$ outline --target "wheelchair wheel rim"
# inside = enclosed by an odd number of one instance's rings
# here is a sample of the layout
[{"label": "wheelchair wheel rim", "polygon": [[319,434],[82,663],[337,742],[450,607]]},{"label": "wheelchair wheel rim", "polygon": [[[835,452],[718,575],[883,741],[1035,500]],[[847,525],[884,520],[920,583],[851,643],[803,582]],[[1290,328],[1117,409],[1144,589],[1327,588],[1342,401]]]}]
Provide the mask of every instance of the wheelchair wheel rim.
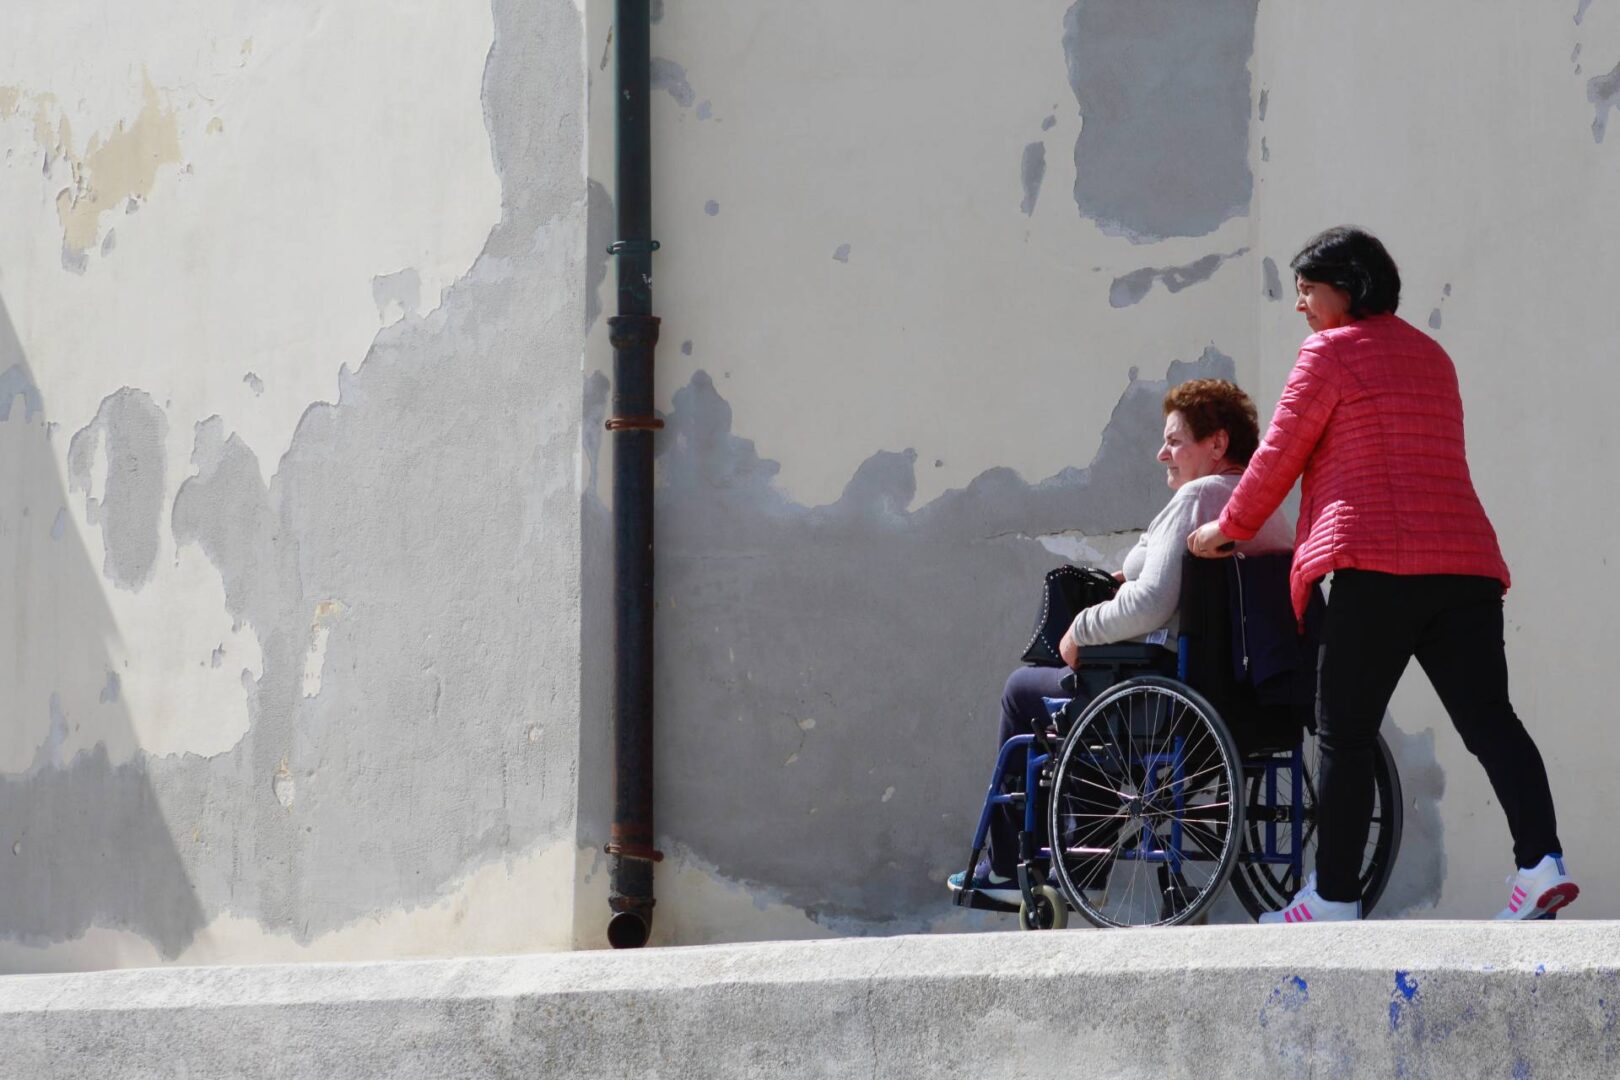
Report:
[{"label": "wheelchair wheel rim", "polygon": [[1048,816],[1053,872],[1067,901],[1098,926],[1168,925],[1190,921],[1212,901],[1228,878],[1242,838],[1243,805],[1240,762],[1228,731],[1213,707],[1196,692],[1173,680],[1147,675],[1120,684],[1096,698],[1071,729],[1051,775]]}]

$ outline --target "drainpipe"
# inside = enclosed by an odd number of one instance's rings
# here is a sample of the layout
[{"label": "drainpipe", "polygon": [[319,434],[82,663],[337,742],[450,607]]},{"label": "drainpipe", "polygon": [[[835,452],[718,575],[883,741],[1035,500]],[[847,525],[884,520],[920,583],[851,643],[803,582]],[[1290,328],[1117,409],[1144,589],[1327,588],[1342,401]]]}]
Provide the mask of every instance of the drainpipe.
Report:
[{"label": "drainpipe", "polygon": [[653,846],[653,432],[664,425],[653,411],[653,362],[660,320],[651,314],[652,253],[659,246],[651,237],[649,0],[615,0],[616,239],[608,251],[617,258],[618,314],[608,320],[614,355],[612,415],[605,426],[613,435],[613,475],[615,651],[613,816],[610,843],[610,918],[606,934],[613,948],[639,948],[647,942],[652,923],[654,863],[663,857]]}]

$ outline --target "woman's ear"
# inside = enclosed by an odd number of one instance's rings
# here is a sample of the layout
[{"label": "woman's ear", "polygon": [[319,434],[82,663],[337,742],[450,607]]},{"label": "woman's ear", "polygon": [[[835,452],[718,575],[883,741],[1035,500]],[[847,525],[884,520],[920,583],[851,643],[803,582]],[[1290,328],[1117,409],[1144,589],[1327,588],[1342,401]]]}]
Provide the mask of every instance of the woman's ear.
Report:
[{"label": "woman's ear", "polygon": [[1216,457],[1221,458],[1225,456],[1229,446],[1229,433],[1224,429],[1219,429],[1211,437],[1211,447]]}]

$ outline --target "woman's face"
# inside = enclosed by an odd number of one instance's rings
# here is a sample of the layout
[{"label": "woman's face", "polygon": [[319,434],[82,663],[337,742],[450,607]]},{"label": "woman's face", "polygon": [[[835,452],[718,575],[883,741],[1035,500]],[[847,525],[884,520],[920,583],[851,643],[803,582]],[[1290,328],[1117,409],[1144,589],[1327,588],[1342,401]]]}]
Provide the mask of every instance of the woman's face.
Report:
[{"label": "woman's face", "polygon": [[1296,310],[1303,313],[1313,333],[1348,325],[1353,320],[1350,314],[1350,298],[1348,293],[1333,285],[1314,281],[1296,276]]},{"label": "woman's face", "polygon": [[1228,438],[1226,430],[1217,430],[1203,440],[1197,440],[1182,414],[1177,410],[1170,413],[1166,418],[1163,444],[1157,458],[1166,465],[1167,484],[1172,491],[1177,490],[1187,482],[1217,473],[1224,467]]}]

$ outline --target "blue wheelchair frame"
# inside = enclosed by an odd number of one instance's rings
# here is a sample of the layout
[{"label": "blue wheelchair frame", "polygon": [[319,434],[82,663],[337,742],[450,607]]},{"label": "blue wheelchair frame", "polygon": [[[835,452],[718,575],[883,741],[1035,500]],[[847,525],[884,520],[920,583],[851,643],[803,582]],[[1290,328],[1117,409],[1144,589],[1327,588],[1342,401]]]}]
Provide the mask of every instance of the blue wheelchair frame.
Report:
[{"label": "blue wheelchair frame", "polygon": [[[1042,732],[1013,736],[1000,749],[977,825],[963,888],[955,896],[955,903],[977,909],[1010,911],[1016,908],[977,894],[973,887],[973,872],[986,845],[992,812],[996,806],[1024,804],[1024,826],[1020,832],[1017,880],[1025,905],[1035,906],[1034,890],[1046,882],[1052,856],[1048,838],[1042,838],[1039,823],[1041,777],[1056,752]],[[1265,769],[1264,805],[1272,810],[1263,816],[1263,844],[1258,852],[1239,847],[1238,862],[1286,866],[1297,879],[1302,876],[1304,828],[1304,758],[1299,742],[1283,757],[1278,750],[1240,757],[1239,787],[1255,769]],[[1180,820],[1171,821],[1169,844],[1160,845],[1153,829],[1144,821],[1137,845],[1112,853],[1118,859],[1166,863],[1178,874],[1182,860],[1210,861],[1204,852],[1183,850]],[[1178,737],[1171,752],[1134,756],[1130,767],[1170,764],[1174,806],[1183,811],[1184,765],[1182,739]],[[1277,801],[1279,773],[1287,769],[1292,791],[1288,815],[1290,851],[1278,851]],[[1028,751],[1023,792],[1002,792],[1002,784],[1009,774],[1009,760],[1020,748]],[[1189,639],[1184,635],[1178,639],[1176,680],[1188,688]],[[1073,699],[1047,698],[1049,713],[1063,709]],[[1117,662],[1107,665],[1118,671],[1129,665]]]}]

